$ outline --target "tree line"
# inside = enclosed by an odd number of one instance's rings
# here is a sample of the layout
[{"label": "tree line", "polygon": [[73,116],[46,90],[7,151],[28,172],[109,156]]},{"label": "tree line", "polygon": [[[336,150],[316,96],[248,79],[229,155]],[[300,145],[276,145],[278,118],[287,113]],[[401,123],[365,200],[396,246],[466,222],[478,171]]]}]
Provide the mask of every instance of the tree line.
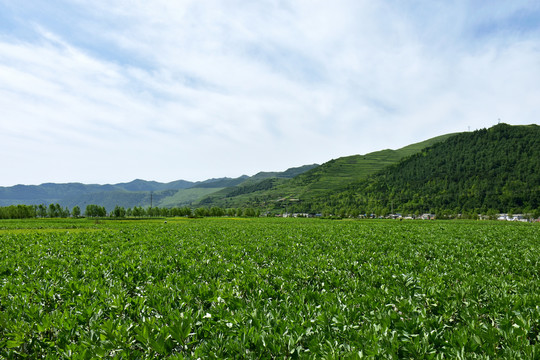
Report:
[{"label": "tree line", "polygon": [[60,218],[74,216],[81,216],[80,208],[76,206],[71,211],[66,207],[62,208],[59,204],[50,204],[47,206],[42,204],[38,205],[23,205],[13,205],[2,207],[0,207],[0,219],[13,219],[36,218]]},{"label": "tree line", "polygon": [[130,208],[125,208],[121,206],[116,206],[112,211],[108,212],[105,207],[94,204],[87,205],[83,214],[79,206],[75,206],[70,210],[66,207],[62,207],[58,204],[50,204],[47,206],[42,204],[40,205],[13,205],[0,207],[0,219],[52,218],[84,217],[91,218],[101,218],[105,217],[118,218],[162,217],[220,217],[224,216],[239,217],[257,217],[261,215],[260,209],[248,208],[235,208],[225,209],[217,207],[201,207],[194,209],[187,207],[175,207],[169,208],[151,207],[145,208],[137,206]]}]

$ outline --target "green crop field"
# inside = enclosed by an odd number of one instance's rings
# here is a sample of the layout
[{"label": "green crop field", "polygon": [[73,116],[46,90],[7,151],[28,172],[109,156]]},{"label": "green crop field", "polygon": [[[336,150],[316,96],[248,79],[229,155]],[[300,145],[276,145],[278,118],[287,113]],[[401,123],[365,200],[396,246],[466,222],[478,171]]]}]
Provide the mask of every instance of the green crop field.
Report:
[{"label": "green crop field", "polygon": [[112,221],[64,220],[0,221],[0,358],[10,359],[177,358],[246,358],[250,359],[321,358],[433,359],[476,358],[534,359],[540,356],[540,227],[536,224],[499,222],[389,221],[336,221],[312,219],[239,219],[225,218]]}]

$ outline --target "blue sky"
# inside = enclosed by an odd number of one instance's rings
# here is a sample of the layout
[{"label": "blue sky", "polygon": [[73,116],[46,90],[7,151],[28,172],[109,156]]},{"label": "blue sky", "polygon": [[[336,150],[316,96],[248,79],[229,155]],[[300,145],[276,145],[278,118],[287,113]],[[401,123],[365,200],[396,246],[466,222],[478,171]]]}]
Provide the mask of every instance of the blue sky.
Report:
[{"label": "blue sky", "polygon": [[536,1],[454,1],[272,0],[252,2],[230,0],[140,1],[115,0],[19,1],[0,0],[0,150],[4,164],[0,179],[0,186],[53,182],[116,183],[139,178],[166,182],[179,179],[194,180],[280,170],[312,163],[322,163],[338,157],[400,147],[446,133],[491,127],[500,120],[513,125],[539,123],[540,100],[540,3]]}]

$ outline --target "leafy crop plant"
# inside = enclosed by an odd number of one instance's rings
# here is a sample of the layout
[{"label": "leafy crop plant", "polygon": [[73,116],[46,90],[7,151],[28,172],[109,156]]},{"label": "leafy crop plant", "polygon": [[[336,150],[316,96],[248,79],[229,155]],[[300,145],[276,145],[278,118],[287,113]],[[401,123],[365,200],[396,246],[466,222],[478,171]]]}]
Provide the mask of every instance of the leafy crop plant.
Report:
[{"label": "leafy crop plant", "polygon": [[540,242],[538,224],[483,222],[332,221],[315,219],[181,219],[130,221],[42,220],[0,222],[0,359],[93,359],[98,358],[143,359],[163,358],[180,359],[278,359],[287,358],[314,359],[429,359],[478,358],[532,359],[540,357]]}]

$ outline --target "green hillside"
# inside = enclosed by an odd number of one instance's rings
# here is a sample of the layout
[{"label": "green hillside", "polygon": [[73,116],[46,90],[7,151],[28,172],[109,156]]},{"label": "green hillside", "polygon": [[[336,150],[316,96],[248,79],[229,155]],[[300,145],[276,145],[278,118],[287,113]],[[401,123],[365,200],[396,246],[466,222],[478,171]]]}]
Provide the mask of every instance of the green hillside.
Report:
[{"label": "green hillside", "polygon": [[400,160],[420,151],[424,148],[453,136],[455,134],[446,134],[418,143],[413,144],[397,150],[384,150],[362,155],[347,156],[332,160],[298,175],[291,179],[268,178],[257,182],[250,180],[235,187],[229,187],[208,196],[200,201],[197,205],[204,206],[218,206],[226,208],[235,207],[259,207],[276,210],[284,207],[284,203],[310,202],[316,199],[346,188],[350,184],[365,178]]},{"label": "green hillside", "polygon": [[540,209],[540,125],[512,126],[505,124],[500,124],[491,128],[456,135],[425,149],[418,153],[368,178],[349,185],[347,189],[336,192],[324,198],[308,199],[299,207],[306,209],[317,208],[333,213],[338,211],[385,214],[393,211],[407,213],[419,213],[430,212],[454,214],[463,213],[492,213],[509,212],[516,213],[531,212]]},{"label": "green hillside", "polygon": [[303,173],[319,166],[318,164],[313,164],[309,165],[306,165],[299,167],[290,168],[283,172],[260,172],[250,178],[249,181],[253,182],[254,181],[258,181],[270,178],[285,178],[283,179],[293,178]]},{"label": "green hillside", "polygon": [[365,155],[355,155],[332,160],[310,171],[300,175],[292,181],[292,185],[300,185],[305,187],[298,196],[313,198],[320,194],[340,188],[347,185],[352,182],[360,180],[383,169],[388,166],[396,163],[403,159],[416,153],[427,147],[444,140],[455,134],[448,134],[440,136],[418,143],[412,144],[397,150],[392,150],[388,149],[370,153]]}]

